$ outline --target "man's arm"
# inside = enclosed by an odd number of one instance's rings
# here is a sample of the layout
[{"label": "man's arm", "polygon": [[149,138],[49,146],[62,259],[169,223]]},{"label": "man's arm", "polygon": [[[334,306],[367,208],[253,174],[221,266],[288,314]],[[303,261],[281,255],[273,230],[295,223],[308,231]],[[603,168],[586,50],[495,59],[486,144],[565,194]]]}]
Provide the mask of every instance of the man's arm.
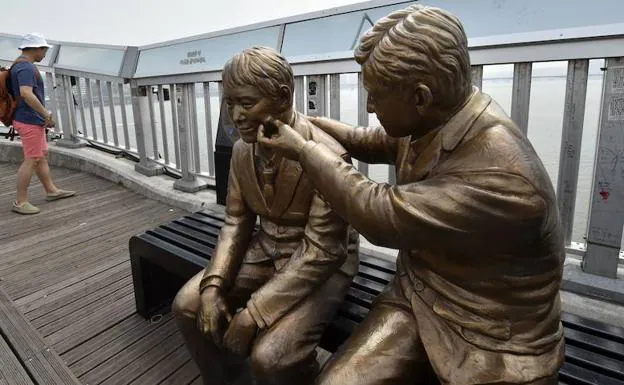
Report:
[{"label": "man's arm", "polygon": [[29,106],[42,117],[47,120],[51,119],[51,114],[39,100],[34,93],[33,90],[36,80],[36,68],[34,69],[26,67],[17,68],[16,74],[19,87],[20,96],[27,104]]},{"label": "man's arm", "polygon": [[394,164],[397,156],[398,140],[387,135],[383,127],[367,127],[353,126],[334,120],[322,117],[318,118],[309,117],[311,122],[333,137],[345,147],[352,157],[361,161],[372,164],[379,163],[390,164]]},{"label": "man's arm", "polygon": [[301,153],[300,162],[307,175],[336,212],[372,243],[389,248],[411,248],[424,245],[446,249],[462,249],[472,247],[514,247],[517,242],[530,242],[542,222],[546,203],[524,177],[492,169],[484,169],[438,176],[415,183],[397,186],[372,182],[322,145],[307,141]]},{"label": "man's arm", "polygon": [[29,106],[36,112],[41,116],[47,119],[47,118],[50,113],[41,103],[34,93],[31,86],[20,86],[20,95]]},{"label": "man's arm", "polygon": [[211,262],[206,268],[200,284],[200,293],[209,286],[216,286],[223,290],[227,290],[231,287],[246,253],[253,231],[256,219],[256,215],[249,210],[244,201],[241,191],[241,187],[237,178],[235,161],[237,150],[232,157],[228,186],[228,194],[226,200],[226,210],[225,223],[220,232],[218,242]]},{"label": "man's arm", "polygon": [[272,279],[252,295],[247,304],[247,308],[258,325],[262,328],[270,327],[296,305],[307,297],[339,270],[346,260],[347,234],[348,224],[341,219],[319,195],[315,194],[313,198],[305,231],[305,235],[299,247],[282,270],[276,273]]}]

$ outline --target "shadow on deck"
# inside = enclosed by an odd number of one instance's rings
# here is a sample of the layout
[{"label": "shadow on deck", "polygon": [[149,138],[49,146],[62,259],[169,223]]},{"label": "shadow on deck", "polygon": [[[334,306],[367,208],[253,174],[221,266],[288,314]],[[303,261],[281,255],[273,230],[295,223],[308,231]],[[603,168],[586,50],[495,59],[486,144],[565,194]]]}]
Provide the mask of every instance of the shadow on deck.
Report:
[{"label": "shadow on deck", "polygon": [[35,216],[20,216],[9,211],[15,192],[17,165],[0,163],[0,287],[29,323],[61,358],[82,383],[91,385],[102,384],[200,384],[199,374],[186,349],[170,314],[165,315],[157,322],[147,321],[136,314],[128,249],[128,241],[131,236],[183,215],[182,211],[136,194],[123,187],[88,174],[56,168],[51,171],[58,187],[80,191],[76,197],[56,202],[45,202],[41,185],[35,176],[30,189],[30,200],[43,211]]}]

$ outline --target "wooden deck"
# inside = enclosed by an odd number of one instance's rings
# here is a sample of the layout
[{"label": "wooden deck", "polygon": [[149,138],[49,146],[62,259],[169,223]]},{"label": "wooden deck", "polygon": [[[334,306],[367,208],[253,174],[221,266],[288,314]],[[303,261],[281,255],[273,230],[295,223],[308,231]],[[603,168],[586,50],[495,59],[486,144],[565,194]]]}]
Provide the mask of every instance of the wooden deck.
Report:
[{"label": "wooden deck", "polygon": [[[128,240],[133,235],[180,216],[183,212],[134,193],[123,187],[90,175],[64,169],[53,169],[53,177],[58,187],[80,191],[76,197],[56,202],[45,202],[41,185],[35,176],[30,189],[30,201],[43,211],[35,216],[21,216],[10,211],[10,206],[15,194],[16,165],[0,163],[0,289],[19,313],[28,321],[23,324],[37,330],[46,345],[54,350],[83,384],[165,384],[180,385],[200,383],[198,371],[186,350],[169,313],[148,322],[136,315],[128,250]],[[0,344],[0,354],[9,347]]]}]

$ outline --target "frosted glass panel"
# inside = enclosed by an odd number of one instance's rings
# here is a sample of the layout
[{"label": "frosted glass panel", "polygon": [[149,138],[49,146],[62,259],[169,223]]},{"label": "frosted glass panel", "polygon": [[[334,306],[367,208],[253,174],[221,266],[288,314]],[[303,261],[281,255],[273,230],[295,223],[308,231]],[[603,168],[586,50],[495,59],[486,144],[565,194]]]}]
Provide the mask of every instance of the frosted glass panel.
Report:
[{"label": "frosted glass panel", "polygon": [[392,12],[407,7],[409,3],[358,11],[294,23],[286,26],[282,52],[286,57],[291,57],[349,51],[353,49],[360,36],[372,27],[372,23]]},{"label": "frosted glass panel", "polygon": [[59,66],[67,66],[84,71],[107,75],[118,76],[121,68],[125,51],[105,48],[85,47],[62,45],[60,49],[59,57],[57,62]]},{"label": "frosted glass panel", "polygon": [[227,61],[235,54],[254,45],[261,45],[276,48],[278,40],[280,27],[276,26],[268,28],[216,37],[143,50],[140,53],[137,70],[136,77],[145,77],[198,72],[220,70]]}]

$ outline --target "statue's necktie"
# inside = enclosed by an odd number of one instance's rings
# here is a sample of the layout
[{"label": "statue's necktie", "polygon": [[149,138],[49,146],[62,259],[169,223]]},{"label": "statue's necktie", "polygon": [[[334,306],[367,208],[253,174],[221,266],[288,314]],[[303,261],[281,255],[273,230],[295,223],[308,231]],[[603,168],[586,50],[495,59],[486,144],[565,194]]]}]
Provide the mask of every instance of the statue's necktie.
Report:
[{"label": "statue's necktie", "polygon": [[272,204],[275,194],[275,178],[277,166],[276,158],[276,154],[272,154],[274,155],[269,159],[263,159],[262,166],[262,171],[263,193],[266,201],[268,205]]}]

